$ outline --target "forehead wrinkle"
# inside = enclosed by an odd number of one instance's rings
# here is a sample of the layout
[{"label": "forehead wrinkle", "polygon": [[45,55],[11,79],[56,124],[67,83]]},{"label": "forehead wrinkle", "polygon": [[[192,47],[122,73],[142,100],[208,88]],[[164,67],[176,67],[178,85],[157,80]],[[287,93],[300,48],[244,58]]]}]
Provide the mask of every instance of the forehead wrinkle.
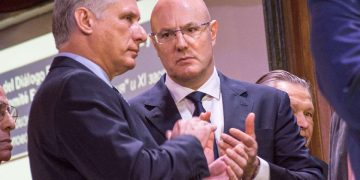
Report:
[{"label": "forehead wrinkle", "polygon": [[301,109],[305,111],[309,111],[313,112],[315,111],[314,106],[311,99],[312,98],[306,97],[302,99],[301,97],[290,95],[292,96],[289,95],[291,106],[294,106],[297,110]]},{"label": "forehead wrinkle", "polygon": [[126,7],[122,10],[122,14],[125,15],[129,15],[137,19],[138,20],[140,20],[140,14],[139,10],[135,7]]}]

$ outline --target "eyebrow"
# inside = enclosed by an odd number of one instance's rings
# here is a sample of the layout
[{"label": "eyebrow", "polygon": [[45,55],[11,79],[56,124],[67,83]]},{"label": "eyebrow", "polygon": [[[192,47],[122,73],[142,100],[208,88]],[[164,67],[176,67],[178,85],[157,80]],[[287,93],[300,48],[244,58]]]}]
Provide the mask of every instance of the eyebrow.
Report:
[{"label": "eyebrow", "polygon": [[[190,22],[180,27],[180,29],[182,29],[186,27],[188,27],[194,25],[199,25],[199,24],[194,22]],[[173,31],[179,28],[161,28],[158,32],[158,33],[164,31]]]},{"label": "eyebrow", "polygon": [[7,108],[8,105],[9,107],[9,104],[3,101],[0,101],[0,107],[1,109],[5,107]]},{"label": "eyebrow", "polygon": [[186,24],[182,27],[186,27],[194,25],[200,25],[202,23],[200,23],[191,22]]},{"label": "eyebrow", "polygon": [[132,18],[136,18],[137,22],[138,21],[140,20],[140,16],[138,12],[137,11],[132,9],[127,9],[129,10],[125,10],[121,15],[121,17],[127,16],[131,16]]}]

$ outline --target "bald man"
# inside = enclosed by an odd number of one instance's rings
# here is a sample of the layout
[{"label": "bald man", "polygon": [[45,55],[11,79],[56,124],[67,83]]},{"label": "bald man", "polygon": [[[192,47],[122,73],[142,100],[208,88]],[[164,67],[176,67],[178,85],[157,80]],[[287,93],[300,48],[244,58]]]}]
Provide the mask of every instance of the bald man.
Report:
[{"label": "bald man", "polygon": [[[166,140],[165,133],[175,124],[178,119],[191,119],[201,104],[205,111],[211,112],[210,122],[217,125],[217,129],[215,133],[216,143],[220,157],[226,156],[230,153],[237,153],[246,159],[246,164],[242,160],[236,161],[241,168],[237,174],[239,178],[248,179],[322,179],[320,168],[310,157],[308,149],[304,146],[306,141],[300,136],[300,130],[297,125],[289,104],[289,98],[286,93],[270,88],[246,83],[228,78],[216,69],[213,53],[217,36],[218,24],[217,20],[212,20],[208,9],[202,0],[159,0],[155,6],[151,16],[151,39],[166,73],[154,87],[130,101],[132,106],[145,123],[156,140],[160,144]],[[232,151],[233,146],[243,145],[246,155],[238,151]],[[196,103],[192,98],[195,94],[197,98]],[[255,130],[252,124],[255,119]]]},{"label": "bald man", "polygon": [[0,165],[2,161],[6,161],[10,160],[12,147],[11,142],[10,131],[12,131],[15,127],[15,121],[17,117],[17,112],[15,108],[9,104],[8,100],[5,93],[4,89],[0,86]]}]

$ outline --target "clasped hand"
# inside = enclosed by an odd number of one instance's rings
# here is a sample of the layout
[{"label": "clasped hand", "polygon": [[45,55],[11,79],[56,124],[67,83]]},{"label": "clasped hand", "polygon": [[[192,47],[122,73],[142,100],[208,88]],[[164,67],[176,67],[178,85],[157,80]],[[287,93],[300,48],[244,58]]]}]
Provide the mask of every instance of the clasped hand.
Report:
[{"label": "clasped hand", "polygon": [[201,143],[209,166],[210,176],[204,179],[209,180],[223,180],[227,179],[234,180],[242,179],[247,180],[254,178],[259,165],[259,161],[257,157],[257,152],[258,146],[256,141],[256,137],[254,127],[255,114],[250,112],[245,121],[245,133],[240,130],[233,128],[229,130],[230,135],[222,134],[218,144],[220,152],[220,157],[214,161],[213,145],[214,141],[214,133],[216,129],[216,126],[209,123],[210,116],[210,112],[201,113],[200,117],[193,117],[192,120],[178,120],[171,131],[167,131],[166,135],[169,140],[180,135],[194,135]]},{"label": "clasped hand", "polygon": [[[205,152],[206,157],[214,162],[208,162],[211,176],[206,179],[228,179],[235,180],[239,179],[248,180],[252,179],[256,176],[257,170],[259,166],[259,160],[257,157],[257,152],[258,146],[256,140],[255,129],[254,125],[255,117],[255,113],[250,113],[245,120],[245,133],[240,130],[233,128],[229,130],[230,135],[224,134],[221,135],[221,138],[218,144],[220,152],[221,157],[215,161],[213,159],[213,153],[207,153],[205,148],[204,152]],[[226,165],[226,176],[224,176],[224,172],[220,172],[221,166],[219,161],[223,161]],[[212,147],[212,141],[207,145]],[[210,136],[209,141],[212,140]]]}]

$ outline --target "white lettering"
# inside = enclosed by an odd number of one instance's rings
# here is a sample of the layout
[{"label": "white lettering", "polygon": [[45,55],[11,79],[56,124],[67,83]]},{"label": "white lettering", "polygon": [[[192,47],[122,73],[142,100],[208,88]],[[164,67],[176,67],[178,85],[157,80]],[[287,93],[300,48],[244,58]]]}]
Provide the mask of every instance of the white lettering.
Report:
[{"label": "white lettering", "polygon": [[14,91],[15,89],[14,79],[12,77],[9,81],[5,80],[4,84],[2,86],[5,92],[6,93],[10,93]]},{"label": "white lettering", "polygon": [[22,93],[18,93],[18,95],[16,97],[9,99],[9,104],[11,104],[13,106],[17,107],[28,104],[30,102],[29,100],[29,96],[27,92],[26,91]]},{"label": "white lettering", "polygon": [[43,81],[44,80],[46,75],[44,71],[40,71],[32,74],[30,73],[26,73],[21,75],[15,76],[15,86],[16,90],[20,90],[21,88],[25,88],[30,86],[33,85],[39,86]]}]

